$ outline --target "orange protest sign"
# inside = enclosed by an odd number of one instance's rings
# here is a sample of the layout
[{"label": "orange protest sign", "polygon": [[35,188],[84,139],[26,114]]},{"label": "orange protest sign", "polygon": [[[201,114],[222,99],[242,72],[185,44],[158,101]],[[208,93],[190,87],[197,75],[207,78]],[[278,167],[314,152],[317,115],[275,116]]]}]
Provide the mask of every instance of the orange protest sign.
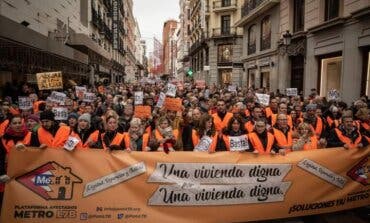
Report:
[{"label": "orange protest sign", "polygon": [[40,223],[63,222],[122,222],[241,222],[292,217],[332,212],[369,205],[369,158],[370,148],[346,150],[342,148],[323,149],[312,151],[291,152],[285,156],[273,155],[262,155],[234,152],[220,152],[212,154],[197,152],[175,152],[167,154],[160,152],[131,152],[117,151],[107,152],[100,150],[78,150],[71,152],[60,149],[49,149],[41,150],[33,148],[24,150],[12,149],[9,156],[8,174],[11,179],[6,185],[1,217],[1,222],[36,222]]},{"label": "orange protest sign", "polygon": [[135,108],[134,117],[141,118],[149,118],[151,115],[151,107],[149,106],[135,106]]},{"label": "orange protest sign", "polygon": [[182,111],[182,100],[179,98],[170,98],[166,97],[165,99],[165,103],[164,105],[167,110],[174,111]]}]

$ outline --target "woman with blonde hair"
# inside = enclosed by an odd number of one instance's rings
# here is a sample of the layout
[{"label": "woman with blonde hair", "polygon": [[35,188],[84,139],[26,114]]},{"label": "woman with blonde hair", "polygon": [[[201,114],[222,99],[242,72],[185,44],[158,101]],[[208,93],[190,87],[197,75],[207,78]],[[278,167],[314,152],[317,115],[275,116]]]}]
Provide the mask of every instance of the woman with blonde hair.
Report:
[{"label": "woman with blonde hair", "polygon": [[325,140],[318,140],[311,126],[307,123],[302,123],[298,125],[297,131],[294,135],[293,138],[293,142],[292,151],[312,150],[316,149],[323,148],[327,145]]},{"label": "woman with blonde hair", "polygon": [[170,125],[170,121],[166,116],[162,116],[157,119],[156,128],[153,132],[154,139],[155,139],[157,143],[159,143],[158,151],[165,151],[163,152],[175,151],[174,147],[176,143],[178,136],[178,130],[176,129],[174,130]]},{"label": "woman with blonde hair", "polygon": [[150,147],[148,147],[149,139],[149,135],[151,134],[144,132],[144,127],[141,121],[141,119],[137,118],[133,118],[130,123],[130,127],[128,131],[129,132],[124,133],[124,138],[126,149],[126,150],[131,151],[150,151]]}]

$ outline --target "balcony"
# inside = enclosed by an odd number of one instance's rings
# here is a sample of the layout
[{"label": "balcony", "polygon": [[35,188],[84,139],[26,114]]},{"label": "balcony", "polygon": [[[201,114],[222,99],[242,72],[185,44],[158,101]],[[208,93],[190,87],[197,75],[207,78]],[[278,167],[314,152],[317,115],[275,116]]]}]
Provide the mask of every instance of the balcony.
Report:
[{"label": "balcony", "polygon": [[112,8],[112,5],[111,0],[103,0],[103,4],[108,10]]},{"label": "balcony", "polygon": [[237,35],[237,29],[234,27],[229,27],[225,28],[222,28],[224,29],[218,28],[214,28],[212,31],[212,38],[225,38],[232,37]]},{"label": "balcony", "polygon": [[229,11],[236,11],[237,9],[237,0],[221,0],[217,1],[214,1],[213,4],[213,10],[215,13],[219,13]]},{"label": "balcony", "polygon": [[204,33],[205,34],[202,34],[201,38],[195,41],[191,46],[189,52],[189,54],[193,54],[195,52],[200,48],[202,47],[200,46],[204,46],[205,43],[208,38],[208,34]]},{"label": "balcony", "polygon": [[241,27],[242,27],[246,24],[255,19],[263,13],[270,9],[276,5],[279,4],[280,0],[250,0],[245,3],[242,7],[241,12],[241,18],[236,24],[236,26]]},{"label": "balcony", "polygon": [[126,32],[122,23],[120,22],[118,22],[118,29],[121,34],[124,35],[126,34]]},{"label": "balcony", "polygon": [[100,16],[94,8],[92,8],[92,24],[97,28],[100,30],[102,29],[103,23],[103,22]]}]

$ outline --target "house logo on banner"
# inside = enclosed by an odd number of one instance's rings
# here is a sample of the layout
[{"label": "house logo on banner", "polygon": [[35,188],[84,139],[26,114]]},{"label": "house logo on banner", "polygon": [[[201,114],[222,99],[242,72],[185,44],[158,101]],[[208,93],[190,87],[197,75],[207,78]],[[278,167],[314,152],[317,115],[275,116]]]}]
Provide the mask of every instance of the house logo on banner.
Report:
[{"label": "house logo on banner", "polygon": [[284,201],[286,195],[291,183],[282,181],[292,168],[292,164],[220,164],[198,163],[157,163],[156,169],[147,181],[151,183],[172,183],[172,185],[160,185],[148,202],[149,205],[172,206],[195,206],[253,204],[257,203],[278,202]]},{"label": "house logo on banner", "polygon": [[46,200],[70,200],[73,198],[73,194],[74,184],[83,182],[82,179],[75,175],[69,167],[64,167],[57,163],[53,161],[54,162],[49,162],[15,179],[21,184],[41,197]]},{"label": "house logo on banner", "polygon": [[370,161],[369,157],[366,157],[363,159],[350,170],[347,174],[351,179],[360,183],[366,186],[370,185],[369,180],[370,182]]}]

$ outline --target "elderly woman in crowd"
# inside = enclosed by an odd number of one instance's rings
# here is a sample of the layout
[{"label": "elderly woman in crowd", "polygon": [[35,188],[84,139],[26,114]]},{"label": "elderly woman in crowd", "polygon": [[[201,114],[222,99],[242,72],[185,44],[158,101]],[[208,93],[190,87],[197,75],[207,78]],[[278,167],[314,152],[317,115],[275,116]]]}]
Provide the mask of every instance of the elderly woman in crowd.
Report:
[{"label": "elderly woman in crowd", "polygon": [[158,151],[163,151],[167,152],[171,151],[175,151],[174,147],[176,143],[176,141],[178,137],[178,131],[176,128],[175,130],[170,126],[170,122],[168,118],[166,116],[162,116],[158,118],[156,128],[153,132],[153,136],[155,141],[159,144]]},{"label": "elderly woman in crowd", "polygon": [[309,124],[305,123],[300,123],[297,129],[297,132],[293,134],[293,142],[292,151],[311,150],[322,148],[326,147],[326,141],[322,139],[318,140],[314,133],[312,128]]},{"label": "elderly woman in crowd", "polygon": [[124,138],[126,149],[129,151],[149,151],[151,150],[149,146],[148,146],[150,134],[144,131],[144,127],[140,119],[138,118],[133,118],[130,123],[130,127],[127,133],[124,134]]}]

